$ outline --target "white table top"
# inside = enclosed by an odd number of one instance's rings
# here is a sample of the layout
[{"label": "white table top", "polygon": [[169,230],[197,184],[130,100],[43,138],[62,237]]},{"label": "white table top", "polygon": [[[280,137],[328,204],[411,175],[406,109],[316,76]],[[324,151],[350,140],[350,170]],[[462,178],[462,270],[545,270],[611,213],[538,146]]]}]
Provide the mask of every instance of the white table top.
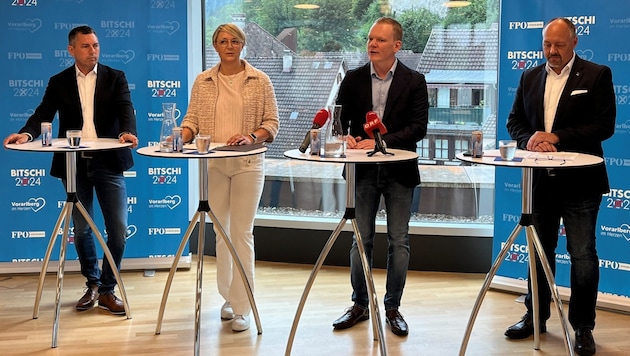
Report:
[{"label": "white table top", "polygon": [[494,150],[485,150],[482,158],[475,158],[459,153],[455,155],[457,159],[467,162],[487,165],[513,167],[524,168],[571,168],[591,166],[596,165],[603,162],[603,158],[594,155],[571,152],[535,152],[517,149],[514,161],[505,161],[500,158],[499,149]]},{"label": "white table top", "polygon": [[42,146],[41,141],[36,139],[31,142],[20,144],[8,144],[4,146],[8,149],[22,151],[51,152],[61,152],[84,151],[95,151],[117,149],[131,146],[131,142],[120,143],[118,139],[108,138],[87,139],[82,141],[79,148],[69,148],[66,138],[57,138],[52,140],[52,146]]},{"label": "white table top", "polygon": [[[227,150],[213,150],[218,147],[225,146],[225,143],[211,143],[210,150],[207,154],[202,154],[198,153],[195,144],[188,144],[184,146],[184,152],[174,152],[170,153],[164,152],[160,152],[158,146],[148,146],[137,149],[138,154],[154,157],[167,158],[180,158],[189,159],[212,158],[219,158],[236,157],[252,155],[263,153],[267,151],[267,147],[263,145],[256,145],[256,148],[247,151]],[[245,146],[237,146],[244,150]],[[237,149],[236,145],[233,149]]]},{"label": "white table top", "polygon": [[346,157],[339,158],[321,157],[318,155],[311,155],[308,149],[304,154],[297,149],[286,151],[284,152],[284,156],[295,159],[317,162],[357,163],[388,163],[414,160],[418,157],[417,153],[400,149],[393,149],[387,148],[387,152],[394,153],[394,155],[386,155],[380,152],[377,153],[370,157],[366,154],[373,150],[357,149],[346,149]]}]

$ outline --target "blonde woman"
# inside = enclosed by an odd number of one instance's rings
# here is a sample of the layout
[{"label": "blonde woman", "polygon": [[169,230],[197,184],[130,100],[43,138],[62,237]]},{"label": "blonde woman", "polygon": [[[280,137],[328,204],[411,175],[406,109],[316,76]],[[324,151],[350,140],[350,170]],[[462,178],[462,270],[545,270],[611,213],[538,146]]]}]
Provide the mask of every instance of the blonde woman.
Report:
[{"label": "blonde woman", "polygon": [[[213,142],[223,142],[228,145],[242,145],[273,141],[277,134],[279,125],[277,105],[272,83],[266,74],[252,66],[240,57],[246,42],[245,34],[236,24],[224,24],[217,27],[212,37],[213,46],[220,57],[220,63],[198,75],[193,85],[190,102],[182,124],[184,141],[189,142],[198,134],[210,135]],[[264,154],[243,157],[210,159],[208,165],[209,183],[212,187],[209,192],[209,204],[232,243],[242,263],[252,288],[254,284],[254,250],[253,223],[264,185]],[[216,250],[217,262],[217,279],[218,289],[225,302],[221,308],[221,319],[232,320],[232,331],[243,331],[249,329],[251,308],[245,288],[224,240],[217,234]]]}]

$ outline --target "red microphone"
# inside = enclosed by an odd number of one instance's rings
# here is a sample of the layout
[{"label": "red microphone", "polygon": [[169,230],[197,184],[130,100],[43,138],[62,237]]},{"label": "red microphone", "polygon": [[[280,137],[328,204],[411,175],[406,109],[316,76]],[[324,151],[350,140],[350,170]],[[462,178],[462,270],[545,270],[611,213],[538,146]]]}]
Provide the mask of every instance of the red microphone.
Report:
[{"label": "red microphone", "polygon": [[366,114],[366,122],[363,126],[364,130],[368,135],[371,139],[372,137],[375,141],[375,146],[374,150],[368,153],[368,156],[372,156],[377,152],[381,152],[384,154],[392,154],[387,152],[386,151],[386,147],[383,140],[382,135],[388,132],[386,128],[376,113],[371,111]]},{"label": "red microphone", "polygon": [[[318,129],[324,126],[329,117],[329,112],[325,109],[320,109],[315,115],[311,129]],[[310,130],[307,132],[304,140],[300,146],[299,149],[300,152],[304,153],[310,144]]]}]

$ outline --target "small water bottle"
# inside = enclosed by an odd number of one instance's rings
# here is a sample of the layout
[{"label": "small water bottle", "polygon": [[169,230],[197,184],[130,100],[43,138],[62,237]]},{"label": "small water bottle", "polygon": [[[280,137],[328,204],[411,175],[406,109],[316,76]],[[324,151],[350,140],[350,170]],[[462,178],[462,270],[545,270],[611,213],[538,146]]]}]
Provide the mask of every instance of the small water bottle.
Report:
[{"label": "small water bottle", "polygon": [[160,135],[159,148],[160,152],[171,153],[173,152],[173,139],[172,135],[173,131],[173,128],[177,127],[175,119],[175,103],[162,103],[163,111],[163,117]]}]

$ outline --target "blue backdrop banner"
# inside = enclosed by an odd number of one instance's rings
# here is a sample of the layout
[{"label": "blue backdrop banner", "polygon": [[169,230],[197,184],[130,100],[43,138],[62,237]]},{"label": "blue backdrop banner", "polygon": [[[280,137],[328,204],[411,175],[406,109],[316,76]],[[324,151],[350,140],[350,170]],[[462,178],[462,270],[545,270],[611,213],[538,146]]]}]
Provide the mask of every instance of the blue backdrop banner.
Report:
[{"label": "blue backdrop banner", "polygon": [[[506,122],[520,77],[524,70],[545,62],[542,47],[542,29],[547,21],[555,17],[566,17],[576,25],[578,39],[576,52],[581,58],[608,66],[612,69],[617,102],[617,114],[615,135],[604,143],[605,160],[611,185],[611,192],[604,197],[600,209],[597,232],[597,248],[600,260],[600,291],[603,295],[630,297],[630,286],[627,282],[630,270],[630,182],[627,178],[630,173],[630,153],[627,143],[630,138],[630,100],[630,73],[627,69],[630,61],[630,42],[616,40],[630,36],[630,18],[624,14],[630,6],[629,0],[611,2],[606,6],[594,1],[578,0],[569,2],[534,1],[530,2],[502,1],[500,33],[499,74],[499,101],[497,131],[497,140],[507,138]],[[506,239],[519,221],[521,193],[521,171],[497,167],[496,172],[495,238],[493,251],[495,257]],[[523,230],[499,269],[498,276],[526,280],[529,255]],[[570,257],[566,250],[566,240],[563,227],[561,227],[556,259],[557,268],[556,281],[559,286],[570,287]]]},{"label": "blue backdrop banner", "polygon": [[[101,50],[99,62],[126,72],[136,113],[140,146],[157,145],[162,119],[162,102],[174,102],[177,106],[177,118],[182,117],[180,109],[187,105],[187,0],[96,1],[92,0],[7,0],[0,5],[0,14],[2,53],[0,57],[0,96],[2,100],[0,130],[2,137],[21,128],[42,99],[49,77],[73,65],[74,61],[67,51],[69,30],[79,25],[88,25],[96,30]],[[43,259],[51,233],[61,235],[61,231],[52,231],[65,201],[65,191],[61,182],[49,175],[51,154],[1,150],[0,155],[2,166],[1,177],[4,187],[2,197],[2,222],[0,226],[0,267],[33,266]],[[135,166],[126,173],[129,221],[128,238],[123,267],[133,259],[145,261],[144,266],[163,265],[152,259],[163,258],[172,260],[188,223],[188,173],[186,160],[152,159],[134,153]],[[101,214],[95,202],[95,222],[105,237]],[[73,247],[68,249],[68,260],[77,258]],[[57,260],[59,242],[52,258]],[[54,138],[56,134],[56,119],[53,123]],[[72,232],[68,242],[73,242]]]}]

